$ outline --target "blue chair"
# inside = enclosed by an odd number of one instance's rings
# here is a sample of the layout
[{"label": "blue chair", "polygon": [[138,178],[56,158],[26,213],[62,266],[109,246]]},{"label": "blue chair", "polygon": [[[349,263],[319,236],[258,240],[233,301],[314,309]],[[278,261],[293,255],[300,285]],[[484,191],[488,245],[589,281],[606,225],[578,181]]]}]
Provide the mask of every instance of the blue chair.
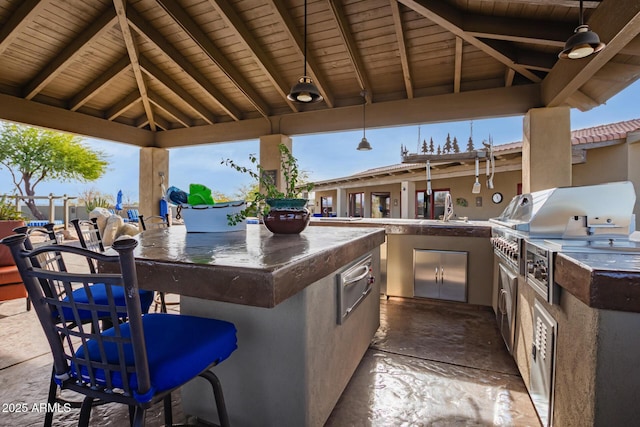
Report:
[{"label": "blue chair", "polygon": [[[42,227],[30,227],[26,226],[15,228],[14,232],[25,235],[25,249],[32,250],[42,246],[57,244],[53,223],[49,223]],[[89,224],[90,231],[79,232],[81,244],[84,248],[97,251],[104,251],[96,220],[83,222]],[[40,255],[32,260],[33,264],[50,271],[67,272],[67,267],[61,255],[54,252],[49,252],[45,255]],[[59,398],[57,384],[53,375],[52,376],[48,396],[48,411],[45,417],[45,426],[52,426],[53,412],[49,411],[56,401],[61,404],[68,404],[72,407],[80,408],[79,403]],[[90,299],[89,295],[84,288],[73,289],[71,295],[66,295],[66,290],[58,284],[56,291],[65,301],[72,299],[79,303],[87,303]],[[106,285],[102,283],[94,283],[91,287],[92,300],[103,303],[107,303]],[[140,291],[141,311],[147,313],[154,298],[153,291]],[[125,302],[124,287],[113,287],[113,298],[123,306]],[[102,329],[107,329],[113,325],[108,312],[103,312],[98,314]],[[83,324],[92,323],[92,316],[88,310],[79,310],[79,321]],[[62,314],[55,311],[51,314],[57,319],[70,318],[73,314],[68,308],[64,308]],[[88,260],[88,272],[96,273],[96,267],[92,260]],[[83,221],[77,220],[71,220],[75,228],[83,230],[81,225]],[[47,292],[47,296],[52,296],[54,292]],[[86,237],[88,232],[92,237]],[[92,329],[97,327],[91,324]]]},{"label": "blue chair", "polygon": [[135,223],[139,222],[139,213],[138,209],[131,209],[127,210],[127,217],[128,215],[129,222],[135,222]]},{"label": "blue chair", "polygon": [[[164,401],[166,425],[172,424],[171,403],[171,392],[197,376],[205,378],[212,385],[220,425],[228,426],[229,422],[219,380],[209,369],[227,359],[237,347],[235,326],[228,322],[191,316],[157,313],[142,315],[133,250],[138,245],[134,239],[117,240],[112,247],[118,254],[110,256],[67,245],[45,245],[29,251],[25,246],[26,235],[12,235],[0,241],[10,248],[42,326],[53,356],[55,381],[60,388],[74,391],[84,396],[79,419],[79,426],[88,426],[93,401],[122,403],[129,406],[130,420],[132,426],[144,426],[145,411],[157,402]],[[33,260],[58,256],[78,256],[87,258],[87,262],[119,264],[120,274],[72,273],[41,268]],[[90,311],[92,324],[97,325],[103,313],[108,312],[114,326],[104,331],[83,326],[82,311]],[[67,298],[57,291],[59,283],[68,295],[73,295],[74,286],[80,286],[89,295],[88,302],[81,302],[72,297]],[[92,286],[96,283],[104,283],[108,302],[98,302],[93,297]],[[122,305],[114,299],[115,286],[125,287],[127,297]],[[129,319],[124,323],[119,323],[122,318]]]}]

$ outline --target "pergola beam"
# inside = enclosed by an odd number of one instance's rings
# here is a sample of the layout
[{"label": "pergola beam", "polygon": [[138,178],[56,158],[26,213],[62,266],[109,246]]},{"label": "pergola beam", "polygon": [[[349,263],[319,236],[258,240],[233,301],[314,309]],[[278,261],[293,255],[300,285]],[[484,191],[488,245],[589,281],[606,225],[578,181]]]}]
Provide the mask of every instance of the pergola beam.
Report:
[{"label": "pergola beam", "polygon": [[398,49],[400,56],[406,93],[408,98],[410,99],[414,97],[413,86],[411,75],[411,73],[404,35],[404,29],[402,23],[402,19],[397,0],[389,0],[391,8],[394,25],[394,28],[398,45]]},{"label": "pergola beam", "polygon": [[132,68],[143,106],[148,122],[149,127],[152,131],[156,130],[151,104],[148,98],[147,87],[139,61],[139,54],[137,44],[131,31],[126,15],[126,0],[113,0],[118,20]]},{"label": "pergola beam", "polygon": [[46,0],[24,0],[0,29],[0,55],[2,55],[6,49],[18,36],[20,30],[27,27],[40,12],[50,2]]},{"label": "pergola beam", "polygon": [[216,9],[222,18],[229,27],[234,29],[237,35],[243,42],[255,62],[272,84],[276,90],[287,103],[293,112],[299,112],[298,105],[287,98],[290,89],[289,85],[285,83],[272,61],[262,50],[259,43],[253,36],[244,23],[243,19],[234,10],[227,0],[208,0]]},{"label": "pergola beam", "polygon": [[213,43],[201,29],[185,11],[175,0],[156,0],[158,3],[199,47],[216,65],[227,77],[233,84],[247,99],[262,116],[268,117],[270,113],[270,108],[243,76],[233,65],[216,47]]},{"label": "pergola beam", "polygon": [[372,87],[363,61],[354,38],[350,31],[350,27],[342,5],[340,0],[329,0],[330,7],[337,24],[342,39],[354,68],[357,80],[361,90],[366,90],[365,94],[365,98],[368,104],[372,103],[373,98]]},{"label": "pergola beam", "polygon": [[201,92],[210,98],[234,120],[238,121],[242,119],[242,112],[237,108],[192,64],[155,29],[147,22],[132,8],[128,8],[127,15],[130,25],[144,38],[158,49],[175,64],[179,67],[204,90]]},{"label": "pergola beam", "polygon": [[24,98],[30,100],[39,93],[42,89],[62,72],[76,56],[80,54],[84,48],[93,41],[98,39],[117,22],[116,14],[113,10],[109,9],[102,14],[97,20],[89,25],[84,32],[76,37],[43,68],[39,72],[25,87],[23,91]]},{"label": "pergola beam", "polygon": [[486,43],[464,31],[464,16],[456,9],[444,2],[436,0],[398,0],[421,15],[448,31],[461,38],[466,42],[474,46],[493,58],[519,73],[531,81],[536,83],[541,81],[540,77],[521,65],[514,63],[510,58],[495,50]]}]

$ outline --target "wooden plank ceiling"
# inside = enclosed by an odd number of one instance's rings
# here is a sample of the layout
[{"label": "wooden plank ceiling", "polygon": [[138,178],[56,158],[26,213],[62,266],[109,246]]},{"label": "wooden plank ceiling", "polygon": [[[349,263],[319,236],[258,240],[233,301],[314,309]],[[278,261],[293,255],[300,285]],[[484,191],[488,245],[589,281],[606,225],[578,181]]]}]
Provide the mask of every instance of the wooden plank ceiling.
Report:
[{"label": "wooden plank ceiling", "polygon": [[307,69],[325,99],[321,103],[300,105],[286,99],[291,86],[302,76],[304,65],[304,0],[0,0],[0,118],[141,146],[173,147],[248,139],[274,133],[294,135],[362,128],[363,90],[366,94],[367,128],[524,114],[531,107],[570,105],[585,111],[602,103],[640,77],[640,3],[636,0],[585,0],[585,20],[608,46],[601,52],[583,60],[559,60],[557,55],[579,22],[579,1],[565,0],[308,0],[306,58]]}]

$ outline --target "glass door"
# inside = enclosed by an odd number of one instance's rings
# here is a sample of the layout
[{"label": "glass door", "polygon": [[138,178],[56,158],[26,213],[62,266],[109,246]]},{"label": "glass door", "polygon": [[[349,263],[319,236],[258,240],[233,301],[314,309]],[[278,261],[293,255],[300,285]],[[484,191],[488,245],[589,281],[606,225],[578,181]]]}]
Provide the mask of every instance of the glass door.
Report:
[{"label": "glass door", "polygon": [[349,193],[349,204],[348,215],[351,217],[364,217],[364,193]]},{"label": "glass door", "polygon": [[390,218],[390,210],[391,204],[390,193],[371,193],[371,218]]}]

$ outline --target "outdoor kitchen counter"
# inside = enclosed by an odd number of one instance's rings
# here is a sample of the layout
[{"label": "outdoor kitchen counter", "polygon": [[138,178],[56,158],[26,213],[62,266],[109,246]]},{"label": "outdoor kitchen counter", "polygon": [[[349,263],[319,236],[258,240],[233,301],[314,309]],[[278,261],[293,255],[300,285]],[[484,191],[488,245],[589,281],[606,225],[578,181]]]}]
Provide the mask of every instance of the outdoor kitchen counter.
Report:
[{"label": "outdoor kitchen counter", "polygon": [[384,243],[385,235],[383,229],[334,227],[326,228],[308,227],[299,235],[274,235],[263,226],[248,224],[246,232],[242,231],[223,233],[187,233],[185,227],[177,226],[164,229],[148,230],[136,236],[140,243],[135,252],[140,288],[167,292],[205,299],[266,308],[274,307],[296,294],[312,283],[339,269]]},{"label": "outdoor kitchen counter", "polygon": [[395,234],[437,236],[462,237],[491,237],[491,223],[487,221],[472,221],[454,220],[447,222],[439,220],[399,219],[387,218],[360,218],[338,217],[316,217],[311,220],[310,225],[315,226],[363,227],[379,227],[384,228],[387,234]]},{"label": "outdoor kitchen counter", "polygon": [[558,284],[588,306],[593,308],[633,312],[640,312],[640,254],[622,254],[600,253],[564,252],[556,255],[554,278]]}]

